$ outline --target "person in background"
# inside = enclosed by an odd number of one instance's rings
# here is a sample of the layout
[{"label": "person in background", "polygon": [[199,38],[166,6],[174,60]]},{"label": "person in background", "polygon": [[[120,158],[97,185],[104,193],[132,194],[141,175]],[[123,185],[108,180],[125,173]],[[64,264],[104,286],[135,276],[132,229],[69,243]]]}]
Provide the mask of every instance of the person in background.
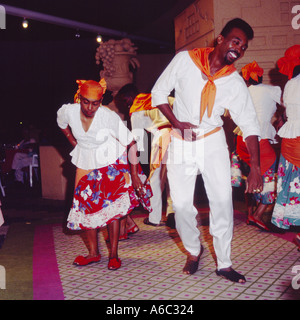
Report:
[{"label": "person in background", "polygon": [[[242,75],[249,89],[254,105],[260,126],[261,134],[261,140],[259,141],[261,173],[264,183],[263,189],[260,193],[246,194],[248,214],[247,224],[253,225],[269,232],[270,229],[264,222],[262,217],[267,207],[275,202],[276,196],[276,180],[275,178],[277,157],[272,145],[276,143],[276,131],[272,123],[272,119],[277,109],[277,104],[281,104],[281,88],[278,86],[267,85],[262,83],[263,77],[263,70],[255,60],[251,63],[246,65],[242,68]],[[243,132],[237,128],[233,131],[237,134],[237,143],[236,150],[239,157],[244,163],[243,168],[247,168],[245,171],[249,172],[248,166],[251,166],[250,156],[243,138]],[[255,211],[252,209],[257,205]]]},{"label": "person in background", "polygon": [[[116,95],[115,95],[107,106],[109,109],[117,113],[127,128],[131,131],[131,125],[129,113],[129,109],[132,103],[134,98],[138,93],[137,87],[131,83],[129,83],[120,88]],[[134,234],[138,232],[139,228],[133,219],[130,214],[120,220],[120,230],[119,241],[128,240],[129,236]],[[108,237],[106,241],[109,241]]]},{"label": "person in background", "polygon": [[[208,197],[210,210],[210,232],[213,237],[213,242],[217,260],[217,267],[216,274],[231,281],[242,283],[246,282],[246,278],[232,268],[231,253],[231,244],[233,232],[233,209],[230,164],[230,159],[221,117],[227,107],[234,122],[242,129],[248,150],[251,156],[251,171],[247,179],[246,192],[259,192],[263,185],[260,173],[258,138],[260,130],[254,107],[248,90],[243,80],[234,67],[234,62],[243,57],[248,47],[248,41],[254,37],[252,28],[244,20],[236,18],[228,22],[217,38],[215,47],[203,48],[179,52],[173,59],[163,72],[152,89],[152,106],[159,108],[169,121],[172,126],[173,136],[168,151],[167,169],[171,196],[175,213],[176,228],[185,248],[188,253],[186,263],[183,269],[183,274],[192,274],[197,271],[200,257],[203,250],[199,237],[200,233],[197,224],[196,216],[198,212],[193,203],[196,177],[199,171],[202,175],[206,192]],[[168,96],[175,89],[175,99],[172,110],[168,102]]]},{"label": "person in background", "polygon": [[[287,122],[278,130],[278,135],[282,138],[281,145],[281,151],[278,168],[277,197],[272,216],[272,223],[276,226],[285,230],[289,229],[293,226],[296,227],[300,226],[300,45],[294,45],[286,50],[284,57],[280,58],[277,63],[280,72],[288,77],[288,81],[285,86],[283,96],[283,104],[286,109]],[[298,233],[294,240],[299,249],[300,247],[300,234]]]},{"label": "person in background", "polygon": [[[136,143],[131,132],[127,128],[116,113],[101,105],[102,97],[106,89],[106,84],[103,78],[99,83],[91,80],[86,81],[82,80],[77,81],[79,87],[75,97],[75,104],[64,104],[57,112],[57,122],[62,131],[74,148],[70,154],[72,158],[72,162],[76,167],[75,187],[73,204],[69,213],[67,227],[72,230],[82,230],[82,237],[87,247],[89,254],[85,256],[78,256],[74,261],[75,265],[81,266],[100,261],[101,257],[98,246],[97,235],[97,229],[107,226],[110,244],[110,251],[108,269],[115,270],[121,266],[121,260],[118,256],[118,246],[120,219],[130,213],[133,208],[140,204],[139,198],[145,199],[143,204],[147,206],[151,195],[151,188],[143,183],[142,179],[146,180],[137,161],[137,154]],[[146,207],[151,210],[150,206]]]},{"label": "person in background", "polygon": [[16,152],[13,158],[12,165],[12,169],[15,170],[15,181],[19,183],[24,184],[24,169],[28,167],[29,167],[32,162],[33,156],[36,151],[33,149],[35,148],[37,144],[35,139],[31,137],[30,133],[30,129],[26,127],[25,126],[22,130],[23,139],[15,146]]},{"label": "person in background", "polygon": [[137,88],[133,83],[129,83],[120,88],[120,89],[117,93],[113,99],[113,101],[107,106],[111,109],[118,113],[121,118],[129,129],[129,130],[133,129],[131,127],[131,122],[129,110],[135,98],[138,94],[139,93]]},{"label": "person in background", "polygon": [[[144,137],[145,131],[154,134],[151,143],[150,166],[150,171],[148,179],[150,183],[153,192],[153,196],[150,200],[152,209],[148,217],[144,219],[144,224],[157,227],[166,225],[171,228],[175,228],[174,212],[172,205],[172,201],[169,194],[169,188],[167,178],[166,166],[167,150],[169,143],[169,133],[171,126],[169,122],[158,108],[152,108],[151,103],[151,94],[141,93],[136,96],[130,108],[130,115],[133,133],[136,138],[139,151],[144,151],[145,149],[143,136]],[[162,216],[163,206],[162,195],[164,190],[166,190],[167,201],[166,212],[166,222],[162,222]],[[172,105],[174,100],[172,97],[168,97],[170,105]]]},{"label": "person in background", "polygon": [[[137,147],[141,158],[143,158],[144,167],[147,165],[148,179],[150,183],[153,194],[150,200],[152,210],[149,214],[149,217],[144,219],[145,224],[157,227],[165,225],[165,223],[161,221],[162,217],[162,194],[164,190],[168,185],[166,179],[166,167],[162,160],[153,165],[155,158],[157,147],[159,148],[158,141],[162,135],[170,126],[167,120],[158,109],[151,109],[151,94],[138,93],[138,90],[134,84],[130,83],[122,87],[115,96],[113,102],[108,106],[118,113],[129,129],[131,129],[137,141]],[[126,220],[127,227],[124,227],[124,219],[121,223],[121,228],[120,235],[121,239],[127,239],[128,235],[135,233],[138,229],[131,217],[127,215]],[[167,225],[174,229],[174,215],[172,207],[172,203],[167,188]],[[146,135],[146,146],[144,145],[145,141],[145,131],[153,134],[154,136],[150,144],[151,154],[148,160],[148,135]],[[150,159],[150,165],[148,162]]]}]

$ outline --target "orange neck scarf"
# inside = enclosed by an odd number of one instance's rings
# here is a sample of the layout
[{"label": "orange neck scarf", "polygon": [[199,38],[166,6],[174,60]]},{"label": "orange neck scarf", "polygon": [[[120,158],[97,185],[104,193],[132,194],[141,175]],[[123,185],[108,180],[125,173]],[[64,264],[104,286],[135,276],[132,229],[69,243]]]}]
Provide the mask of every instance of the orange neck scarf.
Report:
[{"label": "orange neck scarf", "polygon": [[214,48],[197,48],[189,51],[189,55],[198,68],[207,76],[208,80],[202,91],[201,95],[200,114],[200,122],[207,108],[208,117],[211,117],[212,111],[214,105],[216,93],[216,87],[214,81],[215,80],[222,77],[227,76],[234,72],[237,69],[232,65],[227,65],[221,69],[212,76],[210,73],[209,58],[208,60],[209,54],[212,50],[213,52]]},{"label": "orange neck scarf", "polygon": [[135,99],[134,100],[129,112],[130,115],[134,112],[153,109],[152,108],[152,103],[151,94],[146,94],[142,93],[142,94],[137,95]]}]

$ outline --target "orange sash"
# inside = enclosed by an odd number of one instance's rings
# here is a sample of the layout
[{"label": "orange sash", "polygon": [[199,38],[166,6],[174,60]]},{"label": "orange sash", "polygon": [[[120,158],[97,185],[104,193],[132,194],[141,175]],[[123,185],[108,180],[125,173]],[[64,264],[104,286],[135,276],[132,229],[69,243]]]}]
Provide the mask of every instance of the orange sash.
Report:
[{"label": "orange sash", "polygon": [[281,153],[284,157],[287,160],[294,165],[300,168],[300,137],[296,137],[298,138],[291,139],[283,138],[282,140],[281,149]]},{"label": "orange sash", "polygon": [[[268,139],[261,139],[259,143],[260,153],[260,157],[261,175],[262,175],[272,166],[276,159],[276,154],[270,143]],[[250,156],[248,152],[247,147],[244,141],[243,140],[242,136],[238,136],[237,139],[237,143],[236,150],[240,158],[250,166]]]},{"label": "orange sash", "polygon": [[221,69],[212,76],[210,73],[209,59],[209,53],[215,49],[213,48],[198,48],[189,51],[189,55],[198,68],[207,76],[208,80],[202,91],[201,95],[200,114],[200,121],[201,121],[207,107],[208,117],[211,117],[212,111],[214,104],[216,93],[216,87],[214,81],[215,80],[222,77],[227,76],[237,70],[233,65],[227,65]]},{"label": "orange sash", "polygon": [[142,94],[137,95],[135,99],[134,100],[129,112],[130,115],[134,112],[153,109],[152,106],[151,94],[147,94],[141,93]]}]

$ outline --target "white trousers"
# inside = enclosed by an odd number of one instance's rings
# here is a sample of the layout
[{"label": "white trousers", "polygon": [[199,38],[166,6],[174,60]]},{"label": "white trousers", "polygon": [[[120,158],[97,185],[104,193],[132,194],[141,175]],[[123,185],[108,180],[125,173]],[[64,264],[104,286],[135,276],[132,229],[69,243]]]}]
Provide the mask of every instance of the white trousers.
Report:
[{"label": "white trousers", "polygon": [[149,220],[151,223],[158,224],[161,222],[162,214],[162,208],[163,204],[162,201],[162,194],[165,188],[167,193],[167,204],[166,215],[173,212],[171,197],[170,197],[166,171],[166,165],[162,163],[160,167],[155,170],[150,180],[150,184],[152,189],[153,195],[150,199],[151,206],[153,210],[149,215]]},{"label": "white trousers", "polygon": [[197,226],[197,222],[196,217],[198,212],[193,203],[194,197],[196,179],[199,171],[202,175],[205,189],[208,197],[210,210],[209,217],[210,224],[209,231],[213,238],[214,249],[217,257],[217,265],[218,269],[229,267],[232,265],[230,257],[231,255],[231,243],[233,231],[233,209],[230,164],[230,159],[224,131],[220,131],[200,140],[189,142],[173,138],[169,148],[168,167],[168,176],[177,230],[185,248],[192,255],[198,256],[200,252],[200,232]]}]

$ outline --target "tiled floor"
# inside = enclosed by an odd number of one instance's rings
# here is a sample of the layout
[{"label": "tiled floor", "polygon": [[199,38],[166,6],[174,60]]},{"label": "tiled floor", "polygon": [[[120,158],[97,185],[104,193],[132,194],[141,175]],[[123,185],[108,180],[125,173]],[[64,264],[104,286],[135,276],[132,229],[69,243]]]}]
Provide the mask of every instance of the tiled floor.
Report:
[{"label": "tiled floor", "polygon": [[119,255],[122,260],[122,267],[114,272],[107,269],[108,257],[108,251],[104,238],[105,232],[99,232],[99,240],[102,257],[102,262],[83,267],[75,267],[72,263],[77,254],[86,254],[86,250],[79,236],[67,235],[62,232],[61,226],[54,226],[53,230],[56,253],[65,300],[83,299],[112,300],[274,300],[300,300],[300,290],[293,289],[291,285],[293,277],[292,268],[300,265],[300,254],[293,243],[247,225],[237,216],[235,220],[234,238],[232,246],[232,256],[234,268],[245,275],[247,280],[246,284],[234,284],[219,277],[215,273],[215,262],[212,247],[212,240],[208,230],[208,226],[199,226],[203,245],[205,249],[200,262],[199,269],[194,275],[182,275],[182,269],[186,259],[185,253],[176,231],[165,227],[156,228],[144,225],[142,216],[134,219],[140,228],[139,232],[131,236],[129,240],[120,242],[119,247]]}]

